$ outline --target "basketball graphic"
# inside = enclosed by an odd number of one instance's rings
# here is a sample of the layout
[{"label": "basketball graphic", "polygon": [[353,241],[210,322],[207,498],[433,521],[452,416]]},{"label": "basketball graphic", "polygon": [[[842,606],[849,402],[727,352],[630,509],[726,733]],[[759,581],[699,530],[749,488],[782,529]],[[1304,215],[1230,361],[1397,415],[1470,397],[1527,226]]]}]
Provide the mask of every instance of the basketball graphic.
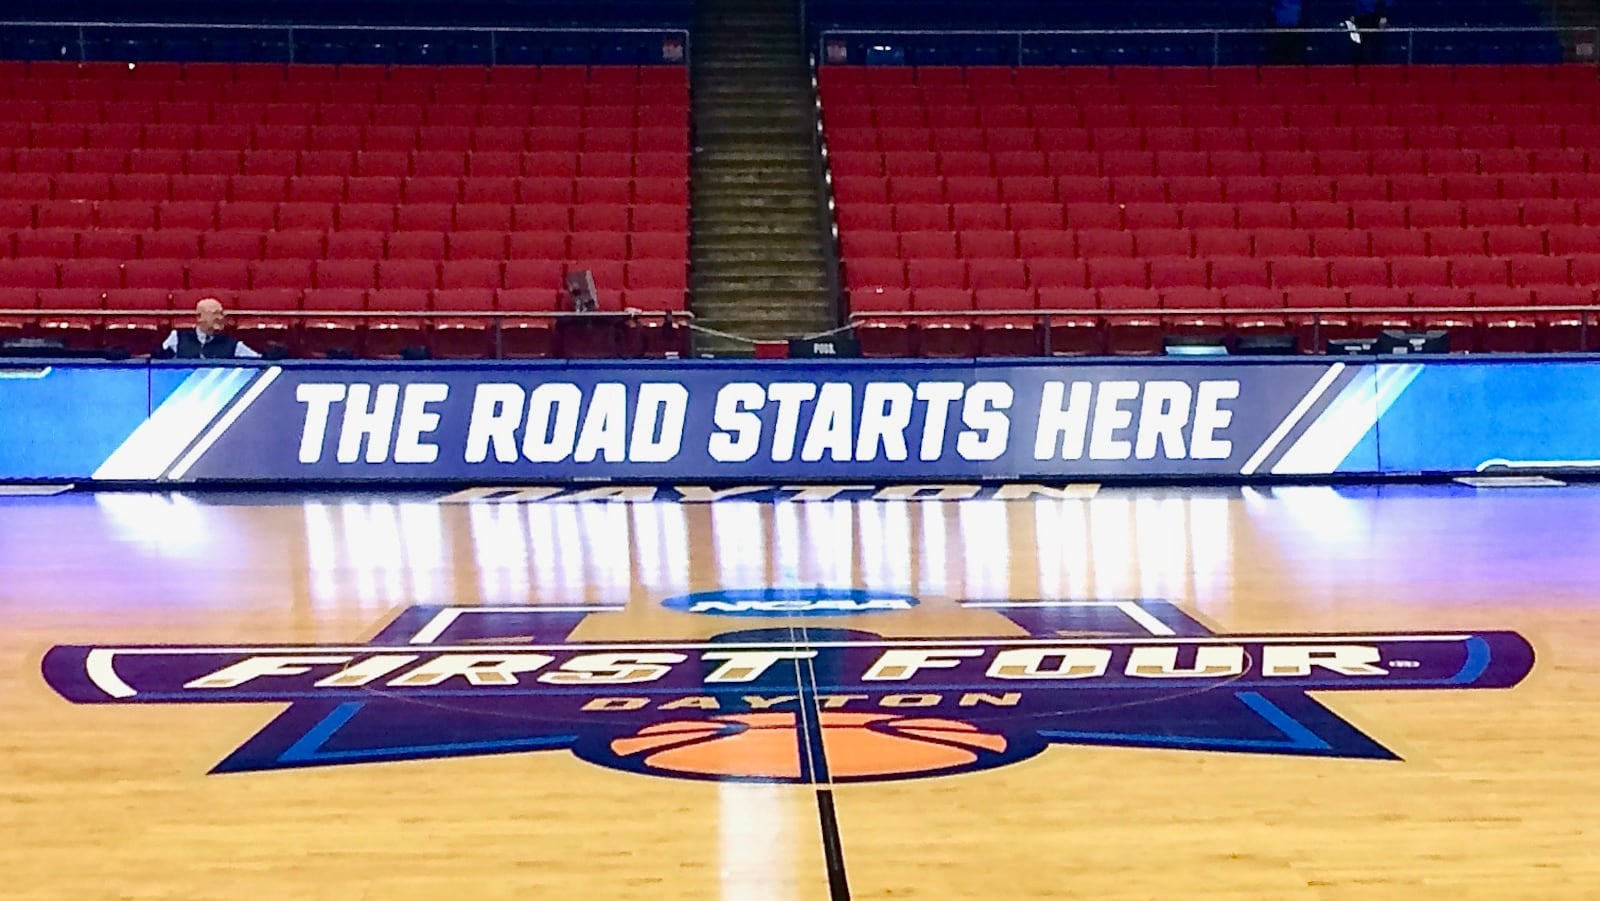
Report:
[{"label": "basketball graphic", "polygon": [[580,757],[603,766],[676,777],[736,781],[796,782],[831,781],[879,781],[985,769],[1022,759],[1040,750],[1034,744],[960,720],[895,714],[818,711],[804,719],[791,712],[729,714],[694,720],[672,720],[644,726],[629,735],[576,748]]}]

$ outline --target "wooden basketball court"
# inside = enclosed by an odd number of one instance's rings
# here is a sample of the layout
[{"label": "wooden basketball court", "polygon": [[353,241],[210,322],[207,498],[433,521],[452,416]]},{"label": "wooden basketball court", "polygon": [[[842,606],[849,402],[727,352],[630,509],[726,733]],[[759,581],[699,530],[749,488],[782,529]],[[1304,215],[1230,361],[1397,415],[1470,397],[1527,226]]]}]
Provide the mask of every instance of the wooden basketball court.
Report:
[{"label": "wooden basketball court", "polygon": [[[0,865],[6,898],[558,898],[677,899],[1003,898],[1594,898],[1600,882],[1600,727],[1591,680],[1600,675],[1600,489],[1585,486],[1490,489],[1454,485],[1342,488],[1081,490],[1064,497],[890,500],[563,502],[558,498],[439,503],[439,495],[72,494],[0,498]],[[1291,698],[1272,686],[1236,693],[1258,716],[1168,679],[1156,701],[1079,704],[1068,697],[1146,697],[1151,689],[1117,671],[1067,672],[1086,645],[1207,644],[1207,635],[1256,635],[1265,658],[1310,635],[1363,637],[1484,635],[1442,690],[1415,690],[1428,659],[1348,664],[1383,680]],[[686,655],[721,646],[769,656],[740,676],[726,654],[715,678],[674,663],[581,674],[567,647]],[[1063,680],[1045,696],[982,682],[988,662],[1055,642],[1069,649],[1025,672]],[[1491,678],[1524,638],[1536,656],[1511,688],[1467,684]],[[863,673],[914,679],[898,694],[839,688]],[[607,719],[668,708],[653,720]],[[335,663],[284,663],[295,652]]]}]

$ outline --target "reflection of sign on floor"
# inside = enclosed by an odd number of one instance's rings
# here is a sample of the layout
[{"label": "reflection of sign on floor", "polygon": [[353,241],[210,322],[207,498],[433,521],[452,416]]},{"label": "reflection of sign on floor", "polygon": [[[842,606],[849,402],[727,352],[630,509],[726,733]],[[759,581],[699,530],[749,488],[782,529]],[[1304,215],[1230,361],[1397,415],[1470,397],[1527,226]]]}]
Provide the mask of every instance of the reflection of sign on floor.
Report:
[{"label": "reflection of sign on floor", "polygon": [[594,487],[533,486],[469,487],[437,499],[439,504],[508,504],[542,502],[565,503],[592,502],[654,502],[705,503],[736,501],[768,503],[788,501],[817,502],[844,500],[908,501],[1013,500],[1078,500],[1096,497],[1101,486],[1091,483],[1054,484],[1018,483],[992,484],[958,484],[924,483],[891,485],[851,484],[773,485],[769,484],[735,486],[675,485],[610,485]]},{"label": "reflection of sign on floor", "polygon": [[23,485],[0,485],[0,497],[7,496],[51,496],[72,490],[74,486],[70,484],[49,485],[45,484],[27,484]]},{"label": "reflection of sign on floor", "polygon": [[1456,479],[1457,482],[1476,488],[1484,489],[1538,487],[1564,487],[1568,483],[1544,476],[1528,475],[1529,476],[1486,476],[1464,477]]},{"label": "reflection of sign on floor", "polygon": [[834,617],[906,611],[917,605],[912,596],[856,589],[792,588],[714,590],[667,598],[662,605],[668,609],[697,614],[771,619],[790,617]]},{"label": "reflection of sign on floor", "polygon": [[[894,602],[869,618],[803,619],[775,614],[706,641],[574,641],[570,636],[587,617],[615,615],[622,606],[412,607],[368,642],[349,645],[54,647],[42,662],[47,683],[77,703],[288,703],[288,708],[215,768],[229,772],[561,749],[608,769],[674,778],[812,783],[893,780],[970,772],[1008,765],[1062,744],[1385,759],[1397,756],[1313,699],[1308,692],[1512,687],[1531,671],[1534,651],[1514,632],[1219,636],[1169,602],[1150,600],[966,600],[944,606],[968,617],[982,610],[995,616],[995,635],[906,637],[941,606],[900,595],[822,588],[812,604]],[[702,594],[665,604],[691,617]],[[797,604],[806,590],[790,589],[779,600]]]}]

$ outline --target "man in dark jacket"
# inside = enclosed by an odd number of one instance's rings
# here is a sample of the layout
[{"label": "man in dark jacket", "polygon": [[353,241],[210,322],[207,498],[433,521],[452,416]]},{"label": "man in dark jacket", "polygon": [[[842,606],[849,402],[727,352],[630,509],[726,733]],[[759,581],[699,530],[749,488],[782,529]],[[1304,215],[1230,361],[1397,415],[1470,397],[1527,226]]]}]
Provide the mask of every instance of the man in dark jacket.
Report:
[{"label": "man in dark jacket", "polygon": [[161,346],[161,356],[171,358],[192,359],[259,358],[260,354],[243,343],[223,333],[225,325],[225,313],[219,300],[210,297],[200,300],[196,307],[196,326],[192,329],[176,329],[170,333]]}]

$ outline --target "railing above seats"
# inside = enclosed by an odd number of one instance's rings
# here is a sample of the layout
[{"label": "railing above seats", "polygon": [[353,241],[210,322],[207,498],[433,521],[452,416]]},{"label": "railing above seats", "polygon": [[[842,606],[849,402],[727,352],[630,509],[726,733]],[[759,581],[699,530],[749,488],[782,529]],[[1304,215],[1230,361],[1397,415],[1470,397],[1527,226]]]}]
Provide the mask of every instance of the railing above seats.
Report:
[{"label": "railing above seats", "polygon": [[860,29],[824,28],[817,34],[816,61],[823,65],[1119,65],[1225,66],[1282,63],[1317,65],[1358,63],[1375,64],[1538,64],[1583,63],[1600,66],[1600,27],[1579,28],[1475,26],[1471,27],[1398,27],[1361,31],[1346,27],[1282,29],[1208,28],[1063,30],[944,30],[885,28]]},{"label": "railing above seats", "polygon": [[[1035,350],[1045,356],[1086,351],[1059,347],[1057,326],[1097,329],[1127,325],[1149,327],[1154,347],[1164,338],[1251,331],[1261,334],[1301,335],[1305,340],[1300,350],[1310,353],[1324,353],[1328,339],[1350,335],[1354,323],[1404,329],[1423,327],[1469,332],[1479,328],[1546,328],[1558,325],[1567,334],[1562,346],[1536,349],[1580,353],[1595,349],[1600,333],[1600,304],[1573,305],[1378,307],[1219,307],[1185,308],[1153,307],[950,310],[877,310],[852,312],[847,326],[857,331],[875,326],[917,326],[931,322],[936,329],[949,327],[954,320],[969,320],[982,330],[986,323],[1025,322],[1037,333]],[[1479,349],[1469,342],[1456,345],[1463,350]],[[1503,349],[1491,346],[1480,349],[1492,352]]]},{"label": "railing above seats", "polygon": [[[334,345],[360,345],[356,331],[407,333],[415,342],[389,341],[393,357],[407,342],[430,348],[436,343],[450,343],[458,351],[435,354],[446,358],[485,359],[561,356],[597,357],[682,356],[687,354],[687,330],[695,328],[695,316],[687,310],[646,310],[634,308],[585,312],[541,310],[451,309],[282,310],[245,308],[228,311],[231,332],[247,342],[264,345],[276,357],[319,354],[302,350],[296,330],[346,334],[321,343]],[[106,336],[77,349],[145,356],[167,329],[192,326],[192,313],[168,309],[118,308],[29,308],[0,305],[0,323],[26,321],[33,323],[20,337],[23,342],[62,336],[79,327]],[[146,347],[133,347],[116,337],[118,331],[144,330]],[[578,352],[561,353],[558,334],[578,334]],[[526,330],[531,326],[546,334],[537,341],[538,351],[527,354]],[[484,340],[435,340],[441,335],[461,335],[479,334]],[[652,333],[650,339],[628,340],[623,332]],[[602,341],[594,341],[593,335],[609,331]]]},{"label": "railing above seats", "polygon": [[684,65],[690,56],[690,33],[686,27],[571,26],[523,27],[122,22],[0,21],[0,58],[76,62],[236,62],[391,65]]}]

